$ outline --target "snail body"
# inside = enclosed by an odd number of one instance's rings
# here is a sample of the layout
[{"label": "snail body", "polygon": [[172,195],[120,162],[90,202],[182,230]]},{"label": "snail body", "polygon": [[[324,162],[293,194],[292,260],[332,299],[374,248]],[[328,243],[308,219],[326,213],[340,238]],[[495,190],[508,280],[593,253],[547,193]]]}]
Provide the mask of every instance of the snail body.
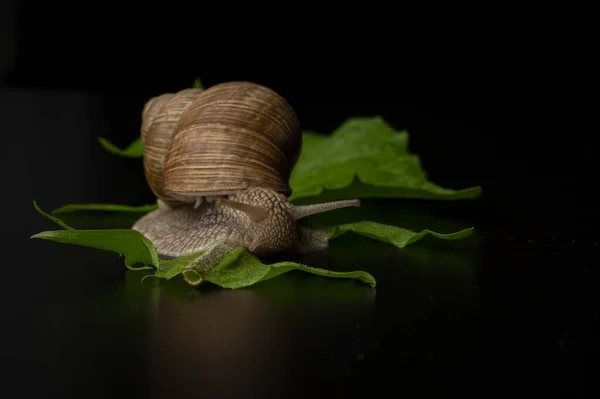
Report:
[{"label": "snail body", "polygon": [[158,209],[142,217],[131,227],[151,240],[162,257],[175,257],[205,251],[219,243],[241,246],[258,255],[267,255],[285,252],[306,253],[324,249],[328,247],[327,233],[306,228],[297,223],[298,219],[313,214],[349,206],[359,206],[359,200],[348,200],[302,206],[294,206],[286,200],[291,192],[289,177],[301,150],[302,134],[297,116],[288,102],[269,88],[251,82],[226,82],[206,89],[187,89],[154,97],[145,104],[142,114],[141,138],[144,143],[144,170],[146,179],[159,204]]}]

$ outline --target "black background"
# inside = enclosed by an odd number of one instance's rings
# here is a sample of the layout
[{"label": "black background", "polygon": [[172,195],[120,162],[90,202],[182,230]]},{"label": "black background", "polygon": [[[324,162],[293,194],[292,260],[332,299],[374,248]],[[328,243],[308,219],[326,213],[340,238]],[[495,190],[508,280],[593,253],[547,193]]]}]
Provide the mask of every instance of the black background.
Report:
[{"label": "black background", "polygon": [[181,7],[141,7],[130,10],[108,6],[72,7],[33,1],[9,1],[9,12],[4,14],[6,37],[13,44],[5,46],[3,84],[14,87],[69,90],[112,96],[106,114],[115,128],[111,133],[115,141],[123,144],[136,134],[138,120],[131,115],[151,96],[188,87],[198,76],[207,86],[229,80],[250,80],[273,87],[294,105],[305,129],[328,133],[349,116],[380,115],[400,130],[407,129],[411,134],[412,151],[421,154],[432,178],[444,184],[447,174],[464,185],[485,184],[489,196],[501,196],[505,201],[548,212],[557,204],[576,199],[580,206],[594,204],[584,192],[595,173],[592,139],[592,82],[587,79],[591,56],[584,43],[588,28],[584,20],[573,25],[574,17],[549,10],[480,10],[471,16],[466,9],[437,9],[429,14],[408,11],[379,9],[350,10],[331,19],[304,14],[301,5],[268,16],[267,9],[252,13],[239,9],[225,11],[203,4],[196,9]]},{"label": "black background", "polygon": [[[20,226],[23,212],[30,212],[30,200],[45,201],[47,210],[71,202],[117,202],[144,203],[152,201],[138,166],[97,153],[95,137],[100,134],[122,147],[138,137],[141,108],[148,97],[189,87],[197,77],[207,86],[230,80],[249,80],[269,86],[284,96],[295,107],[304,129],[328,134],[348,117],[380,115],[399,130],[409,131],[412,151],[419,154],[432,182],[456,189],[481,184],[484,193],[479,201],[437,206],[487,229],[525,240],[518,244],[499,242],[484,245],[490,267],[482,279],[494,287],[510,287],[497,297],[486,298],[484,313],[493,313],[498,334],[482,331],[480,355],[493,352],[483,363],[496,374],[494,378],[469,368],[479,380],[501,384],[503,369],[520,369],[504,381],[506,392],[516,390],[515,380],[528,386],[532,392],[584,394],[589,390],[588,362],[596,348],[592,333],[599,322],[591,322],[596,279],[572,283],[573,269],[594,264],[587,259],[597,259],[598,222],[596,144],[596,94],[590,72],[592,53],[586,39],[590,32],[583,12],[572,14],[564,10],[489,9],[432,7],[422,13],[389,8],[357,8],[353,14],[338,11],[325,17],[323,10],[293,3],[245,11],[233,4],[220,11],[201,4],[195,9],[182,5],[141,5],[126,11],[124,4],[82,3],[77,6],[59,6],[51,2],[11,0],[3,3],[2,17],[1,90],[24,102],[0,113],[7,127],[0,130],[9,156],[3,156],[4,169],[16,169],[4,179],[16,188],[14,196],[3,195],[2,209],[16,209],[7,215],[5,238],[13,231],[31,233],[38,225]],[[101,167],[81,168],[96,177],[85,182],[75,171],[67,173],[74,181],[53,180],[40,162],[51,158],[47,151],[56,151],[61,168],[86,157]],[[557,358],[543,352],[545,330],[579,332],[578,345]],[[75,120],[83,120],[80,131],[67,123],[63,136],[60,127],[43,128],[45,122],[28,113],[30,97],[48,116],[57,104],[77,104],[72,111],[55,109],[62,116],[47,123],[63,123],[71,111]],[[552,236],[590,246],[543,246],[529,253],[526,245]],[[382,381],[376,370],[391,370],[380,364],[364,371],[363,388],[368,389],[370,381]],[[375,341],[381,355],[389,349],[382,342],[394,342],[388,329]],[[28,352],[13,351],[10,360],[26,369]],[[378,317],[392,320],[395,309],[381,304]],[[440,381],[459,377],[458,373],[428,381],[448,395]],[[104,191],[112,177],[129,188]],[[24,153],[28,168],[12,166]],[[527,372],[522,360],[531,360],[531,377]],[[547,370],[543,367],[547,359],[557,360]],[[464,387],[469,385],[469,377],[461,375]],[[563,345],[566,335],[555,339]],[[76,134],[90,136],[74,140]],[[496,361],[506,366],[489,366]]]}]

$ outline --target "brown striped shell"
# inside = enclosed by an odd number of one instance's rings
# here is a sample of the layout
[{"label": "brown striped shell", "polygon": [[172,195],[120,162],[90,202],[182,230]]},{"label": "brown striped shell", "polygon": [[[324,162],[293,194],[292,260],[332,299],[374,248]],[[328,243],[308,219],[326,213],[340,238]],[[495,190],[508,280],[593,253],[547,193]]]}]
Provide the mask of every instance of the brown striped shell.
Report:
[{"label": "brown striped shell", "polygon": [[197,197],[227,195],[252,187],[268,188],[286,195],[290,195],[289,177],[300,152],[301,144],[301,131],[299,122],[294,111],[287,101],[271,89],[258,84],[247,82],[229,82],[216,85],[206,89],[188,89],[155,97],[146,103],[143,113],[141,135],[144,142],[144,167],[147,180],[152,190],[157,197],[172,206],[182,203],[194,203]]}]

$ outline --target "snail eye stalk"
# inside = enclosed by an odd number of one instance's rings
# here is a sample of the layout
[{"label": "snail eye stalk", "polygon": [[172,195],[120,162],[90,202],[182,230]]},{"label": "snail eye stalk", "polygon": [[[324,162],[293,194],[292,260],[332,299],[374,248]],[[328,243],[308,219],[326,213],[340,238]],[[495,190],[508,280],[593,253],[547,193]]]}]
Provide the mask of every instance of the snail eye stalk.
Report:
[{"label": "snail eye stalk", "polygon": [[360,207],[360,199],[354,199],[352,200],[343,200],[324,203],[301,206],[292,206],[292,215],[295,221],[296,220],[315,214],[321,213],[337,209],[348,207]]}]

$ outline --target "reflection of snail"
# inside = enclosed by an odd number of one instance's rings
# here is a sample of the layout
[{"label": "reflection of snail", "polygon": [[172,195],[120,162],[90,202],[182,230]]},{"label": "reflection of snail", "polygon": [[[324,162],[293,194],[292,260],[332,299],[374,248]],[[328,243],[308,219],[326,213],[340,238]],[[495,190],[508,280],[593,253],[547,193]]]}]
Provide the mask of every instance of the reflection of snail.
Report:
[{"label": "reflection of snail", "polygon": [[291,192],[289,177],[300,152],[302,140],[300,125],[292,108],[281,96],[264,86],[247,82],[228,82],[206,89],[187,89],[174,94],[164,94],[147,101],[143,111],[141,133],[145,148],[144,157],[145,176],[150,187],[158,199],[159,208],[140,219],[133,227],[152,241],[161,256],[174,257],[204,251],[220,242],[247,248],[258,256],[285,252],[306,253],[328,248],[327,233],[298,226],[297,220],[308,215],[349,206],[359,206],[359,200],[348,200],[303,206],[293,206],[286,198]]},{"label": "reflection of snail", "polygon": [[247,397],[289,397],[282,392],[287,381],[282,378],[273,378],[278,372],[289,366],[286,354],[286,329],[278,321],[281,317],[276,304],[262,295],[260,290],[224,290],[206,291],[186,290],[191,296],[178,297],[166,290],[175,288],[178,284],[167,284],[154,288],[154,302],[151,310],[153,327],[147,331],[149,353],[144,362],[149,374],[161,376],[148,381],[149,398],[197,397],[200,390],[204,397],[224,398]]}]

